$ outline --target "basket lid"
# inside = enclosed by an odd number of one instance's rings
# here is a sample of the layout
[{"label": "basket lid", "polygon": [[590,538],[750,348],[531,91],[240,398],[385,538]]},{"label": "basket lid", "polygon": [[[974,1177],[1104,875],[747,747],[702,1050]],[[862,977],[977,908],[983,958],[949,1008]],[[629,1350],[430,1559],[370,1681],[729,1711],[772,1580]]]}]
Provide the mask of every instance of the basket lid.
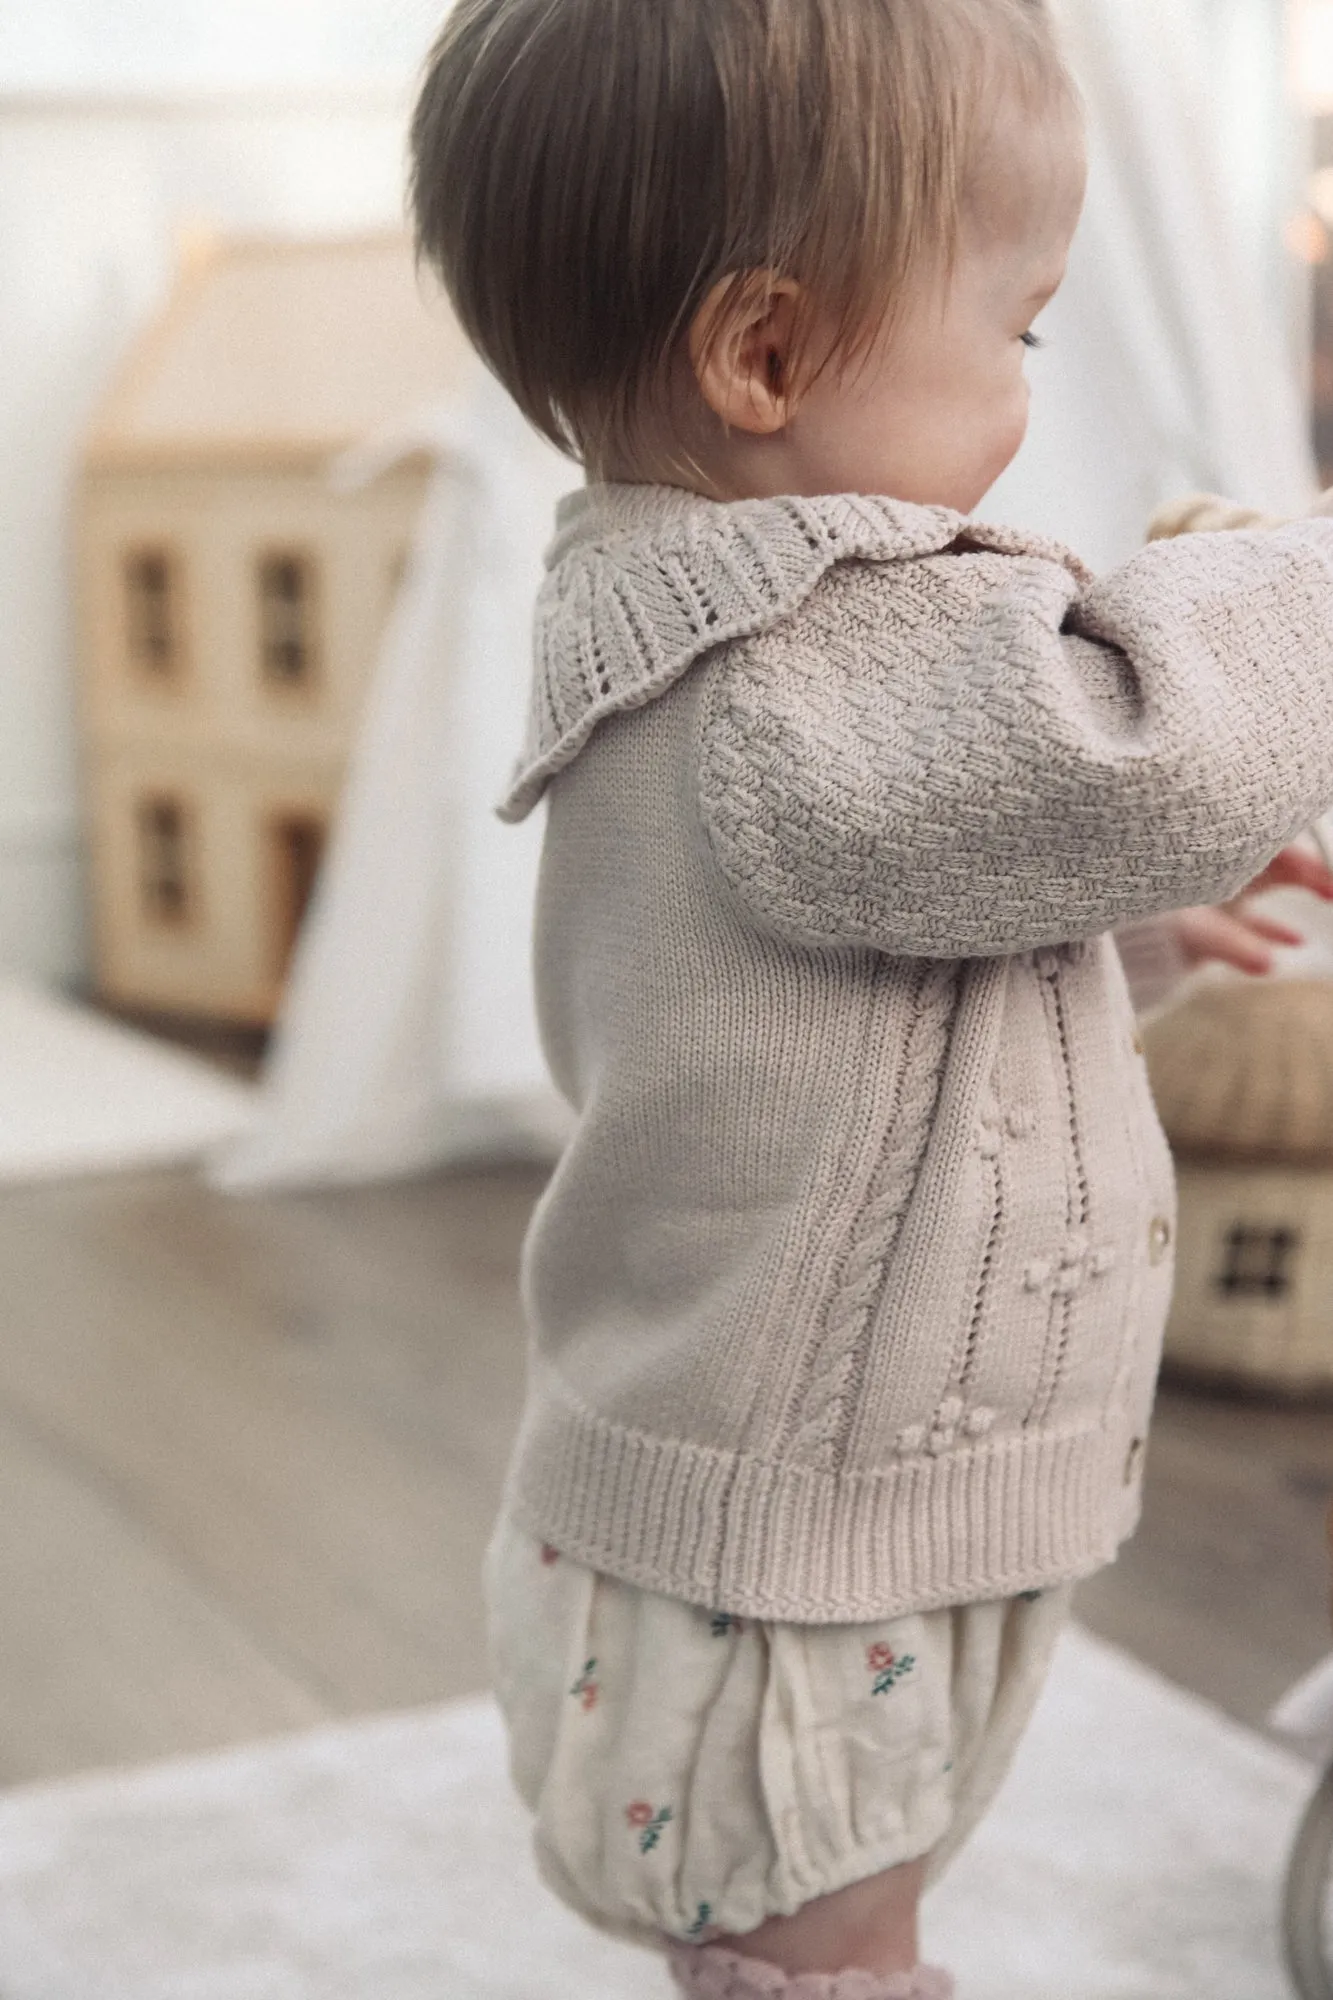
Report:
[{"label": "basket lid", "polygon": [[1221,1160],[1333,1166],[1333,980],[1226,980],[1202,987],[1185,1003],[1151,1023],[1144,1032],[1145,1051],[1159,1115],[1177,1152]]}]

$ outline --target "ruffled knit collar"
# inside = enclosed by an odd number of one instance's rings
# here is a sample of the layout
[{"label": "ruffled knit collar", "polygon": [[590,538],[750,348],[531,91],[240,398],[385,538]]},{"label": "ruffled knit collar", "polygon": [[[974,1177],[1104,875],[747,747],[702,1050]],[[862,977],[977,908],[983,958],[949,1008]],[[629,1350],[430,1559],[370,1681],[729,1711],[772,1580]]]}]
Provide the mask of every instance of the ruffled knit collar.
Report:
[{"label": "ruffled knit collar", "polygon": [[645,704],[665,691],[708,651],[723,643],[757,634],[793,614],[832,565],[847,560],[890,562],[936,554],[962,539],[972,546],[1070,559],[1053,545],[1008,530],[983,528],[948,509],[852,495],[715,502],[675,487],[595,484],[562,500],[536,611],[534,675],[526,741],[499,813],[502,819],[519,822],[535,807],[551,777],[576,756],[600,722],[611,714]]}]

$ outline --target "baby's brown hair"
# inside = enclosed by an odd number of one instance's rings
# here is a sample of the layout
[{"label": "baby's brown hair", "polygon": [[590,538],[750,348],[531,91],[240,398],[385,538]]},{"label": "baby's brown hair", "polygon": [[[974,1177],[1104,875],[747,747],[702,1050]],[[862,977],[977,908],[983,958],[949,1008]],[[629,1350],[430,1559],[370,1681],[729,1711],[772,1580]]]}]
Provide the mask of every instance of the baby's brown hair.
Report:
[{"label": "baby's brown hair", "polygon": [[850,353],[891,314],[896,293],[932,257],[948,256],[997,103],[1016,86],[1033,106],[1053,98],[1073,102],[1045,0],[458,0],[432,52],[412,125],[413,198],[420,253],[440,272],[466,333],[536,428],[593,468],[633,458],[642,427],[661,411],[674,356],[704,303],[730,277],[709,331],[717,339],[766,273],[796,279],[837,325],[834,354]]}]

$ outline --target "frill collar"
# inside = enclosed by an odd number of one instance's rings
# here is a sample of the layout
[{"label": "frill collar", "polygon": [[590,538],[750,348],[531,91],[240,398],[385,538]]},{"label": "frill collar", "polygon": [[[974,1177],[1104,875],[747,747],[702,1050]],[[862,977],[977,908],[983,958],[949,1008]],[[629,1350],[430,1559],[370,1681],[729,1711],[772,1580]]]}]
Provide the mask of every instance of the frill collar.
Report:
[{"label": "frill collar", "polygon": [[1080,570],[1074,559],[1054,545],[1007,529],[984,528],[951,510],[853,494],[719,502],[667,485],[591,485],[561,501],[536,610],[534,673],[526,742],[499,812],[502,819],[519,822],[535,807],[552,776],[575,757],[603,719],[657,698],[713,647],[762,632],[795,612],[834,563],[851,560],[893,563],[939,553],[957,544],[1007,553],[1043,555]]}]

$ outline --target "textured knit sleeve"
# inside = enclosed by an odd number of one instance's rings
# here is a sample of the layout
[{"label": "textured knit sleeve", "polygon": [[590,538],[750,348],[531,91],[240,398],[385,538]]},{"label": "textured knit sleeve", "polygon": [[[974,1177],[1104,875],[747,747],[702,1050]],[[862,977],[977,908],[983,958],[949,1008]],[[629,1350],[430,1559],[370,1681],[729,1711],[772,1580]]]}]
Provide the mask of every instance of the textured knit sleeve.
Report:
[{"label": "textured knit sleeve", "polygon": [[1207,534],[1152,546],[1103,579],[1091,581],[1044,557],[977,548],[900,564],[840,564],[791,619],[715,655],[701,713],[700,801],[705,832],[726,881],[753,918],[795,941],[935,957],[1003,954],[1097,934],[1166,910],[1228,898],[1333,800],[1333,524],[1308,521],[1272,534]]}]

